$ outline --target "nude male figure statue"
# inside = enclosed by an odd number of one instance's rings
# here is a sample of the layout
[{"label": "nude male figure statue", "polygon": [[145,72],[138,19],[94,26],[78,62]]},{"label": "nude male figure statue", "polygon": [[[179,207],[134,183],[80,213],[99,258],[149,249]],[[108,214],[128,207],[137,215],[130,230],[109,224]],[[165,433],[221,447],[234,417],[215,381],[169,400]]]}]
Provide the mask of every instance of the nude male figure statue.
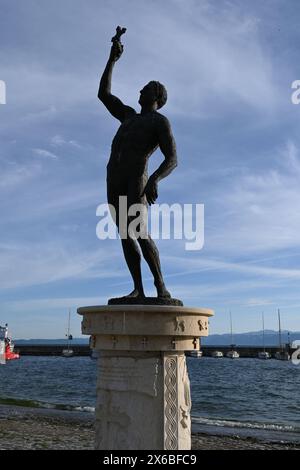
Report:
[{"label": "nude male figure statue", "polygon": [[[127,205],[138,204],[149,205],[154,204],[158,196],[158,182],[170,174],[177,165],[176,147],[169,122],[166,117],[156,111],[167,102],[167,93],[165,87],[157,81],[150,81],[140,92],[139,103],[142,109],[138,114],[134,109],[122,103],[122,101],[111,93],[111,82],[114,65],[123,53],[123,46],[120,41],[120,37],[127,29],[118,27],[116,36],[112,40],[113,44],[110,53],[109,58],[100,82],[98,97],[112,115],[121,122],[120,126],[112,142],[111,153],[107,168],[107,193],[108,203],[114,206],[116,215],[115,221],[118,226],[119,214],[119,196],[127,196]],[[162,275],[158,249],[148,233],[146,237],[134,239],[129,232],[126,237],[121,239],[124,256],[133,280],[134,288],[130,294],[120,299],[110,299],[109,304],[119,300],[144,304],[146,299],[142,282],[140,249],[153,275],[158,299],[167,302],[171,297],[165,285]],[[147,168],[149,156],[159,147],[165,159],[157,170],[148,178]],[[131,221],[126,212],[128,226]]]}]

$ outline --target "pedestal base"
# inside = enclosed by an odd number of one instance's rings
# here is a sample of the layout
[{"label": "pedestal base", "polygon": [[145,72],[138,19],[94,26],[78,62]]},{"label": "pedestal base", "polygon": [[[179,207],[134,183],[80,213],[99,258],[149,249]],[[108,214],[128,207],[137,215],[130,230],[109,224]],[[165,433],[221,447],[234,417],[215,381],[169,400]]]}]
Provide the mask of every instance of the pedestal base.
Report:
[{"label": "pedestal base", "polygon": [[208,336],[208,317],[214,314],[211,310],[176,306],[116,305],[114,306],[86,307],[78,309],[78,313],[83,314],[82,330],[83,334],[91,334],[91,347],[99,353],[98,368],[96,415],[96,437],[95,448],[99,450],[189,450],[191,445],[191,435],[190,412],[191,405],[189,381],[184,351],[199,348],[199,336]]},{"label": "pedestal base", "polygon": [[189,382],[184,354],[152,353],[112,353],[102,352],[98,360],[97,403],[96,410],[96,438],[95,447],[99,450],[163,450],[190,449],[191,443],[190,409],[191,405]]}]

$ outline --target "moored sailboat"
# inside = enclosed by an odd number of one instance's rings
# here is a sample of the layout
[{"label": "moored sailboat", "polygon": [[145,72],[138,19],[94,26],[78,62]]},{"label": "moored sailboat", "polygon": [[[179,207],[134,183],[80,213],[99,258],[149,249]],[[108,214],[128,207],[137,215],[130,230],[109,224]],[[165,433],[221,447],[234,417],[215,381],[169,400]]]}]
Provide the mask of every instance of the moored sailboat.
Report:
[{"label": "moored sailboat", "polygon": [[263,335],[263,351],[258,352],[258,358],[261,359],[266,360],[271,358],[271,357],[270,353],[265,350],[265,332],[264,317],[264,313],[262,313],[262,317]]},{"label": "moored sailboat", "polygon": [[190,351],[189,350],[189,354],[187,354],[191,357],[197,358],[201,358],[203,356],[203,352],[200,350],[196,350],[198,349]]},{"label": "moored sailboat", "polygon": [[70,321],[71,311],[69,308],[68,320],[68,324],[66,338],[67,336],[67,348],[62,350],[62,355],[67,358],[70,357],[72,357],[74,355],[74,351],[73,350],[70,346],[70,341],[74,340],[73,339],[73,337],[70,333]]},{"label": "moored sailboat", "polygon": [[286,361],[290,360],[290,356],[288,351],[285,348],[282,342],[281,323],[280,311],[278,308],[278,314],[279,332],[279,349],[275,354],[275,359],[280,360]]},{"label": "moored sailboat", "polygon": [[230,350],[226,353],[226,357],[231,359],[235,359],[240,357],[239,353],[235,350],[235,345],[233,341],[233,334],[232,319],[232,315],[230,310],[230,320],[231,338],[231,350]]},{"label": "moored sailboat", "polygon": [[223,356],[223,352],[216,350],[217,351],[213,351],[211,354],[212,357],[215,358],[222,358]]},{"label": "moored sailboat", "polygon": [[231,349],[233,350],[231,350],[226,353],[226,357],[231,359],[235,359],[240,357],[239,353],[235,350]]}]

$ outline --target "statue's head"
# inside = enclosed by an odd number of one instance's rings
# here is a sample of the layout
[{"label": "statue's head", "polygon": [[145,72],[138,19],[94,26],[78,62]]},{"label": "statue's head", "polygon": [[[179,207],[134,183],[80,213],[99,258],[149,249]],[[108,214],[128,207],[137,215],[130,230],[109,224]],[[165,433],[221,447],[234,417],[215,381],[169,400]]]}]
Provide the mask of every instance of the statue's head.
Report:
[{"label": "statue's head", "polygon": [[167,91],[165,87],[160,82],[156,81],[150,81],[140,92],[139,104],[143,107],[144,106],[152,106],[156,101],[157,105],[157,110],[164,106],[167,100]]}]

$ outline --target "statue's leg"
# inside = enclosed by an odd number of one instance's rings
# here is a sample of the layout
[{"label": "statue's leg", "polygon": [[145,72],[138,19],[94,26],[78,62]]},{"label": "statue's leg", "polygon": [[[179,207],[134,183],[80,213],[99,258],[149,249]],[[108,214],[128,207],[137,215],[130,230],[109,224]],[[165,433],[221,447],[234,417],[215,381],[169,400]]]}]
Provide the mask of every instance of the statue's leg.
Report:
[{"label": "statue's leg", "polygon": [[[127,230],[127,238],[121,238],[122,246],[125,259],[133,280],[134,286],[134,290],[126,297],[143,297],[145,296],[142,283],[141,266],[141,257],[139,249],[137,242],[130,237]],[[126,185],[122,185],[122,181],[114,181],[107,179],[107,195],[108,203],[112,205],[115,209],[116,218],[114,221],[119,229],[119,213],[120,209],[119,202],[119,196],[125,196],[127,189],[127,181]]]},{"label": "statue's leg", "polygon": [[172,297],[168,291],[165,286],[162,274],[158,249],[148,233],[148,237],[144,239],[140,238],[138,239],[143,255],[143,256],[147,263],[153,275],[154,279],[154,284],[157,290],[158,297],[168,297],[166,298]]},{"label": "statue's leg", "polygon": [[137,242],[128,236],[128,239],[122,239],[122,245],[125,259],[133,280],[134,284],[134,290],[127,297],[134,297],[145,296],[143,288],[141,270],[141,257]]},{"label": "statue's leg", "polygon": [[144,237],[137,237],[138,242],[142,251],[143,256],[149,267],[154,277],[154,284],[157,290],[158,297],[165,297],[170,298],[171,296],[167,290],[164,283],[162,274],[158,249],[148,233],[147,228],[147,221],[148,217],[147,210],[147,201],[145,196],[142,196],[145,185],[147,181],[147,173],[137,178],[133,177],[130,182],[128,189],[128,205],[137,204],[141,204],[144,210],[140,211],[139,218],[141,222],[140,233],[142,233]]}]

